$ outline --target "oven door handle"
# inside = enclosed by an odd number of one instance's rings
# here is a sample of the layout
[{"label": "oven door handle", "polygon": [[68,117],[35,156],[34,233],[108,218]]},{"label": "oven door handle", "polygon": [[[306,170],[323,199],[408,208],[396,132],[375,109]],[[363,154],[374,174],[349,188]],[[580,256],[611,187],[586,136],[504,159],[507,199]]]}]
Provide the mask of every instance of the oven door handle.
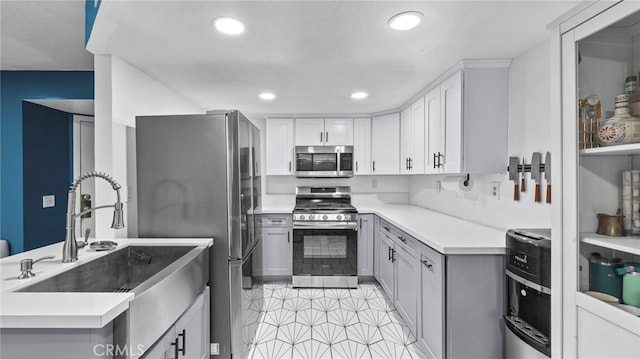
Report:
[{"label": "oven door handle", "polygon": [[337,222],[339,223],[333,222],[299,222],[293,221],[293,229],[344,229],[357,231],[358,227],[357,222]]}]

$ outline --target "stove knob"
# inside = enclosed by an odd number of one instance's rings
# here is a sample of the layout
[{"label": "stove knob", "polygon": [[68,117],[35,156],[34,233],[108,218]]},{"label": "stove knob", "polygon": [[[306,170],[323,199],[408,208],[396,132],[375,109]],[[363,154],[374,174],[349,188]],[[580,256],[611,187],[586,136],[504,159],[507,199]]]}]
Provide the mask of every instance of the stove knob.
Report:
[{"label": "stove knob", "polygon": [[325,220],[329,219],[328,218],[328,216],[327,215],[323,215],[322,219]]},{"label": "stove knob", "polygon": [[[336,219],[339,221],[343,218],[342,217],[341,215],[337,215]],[[345,219],[348,219],[346,217],[345,215]]]},{"label": "stove knob", "polygon": [[306,219],[305,218],[305,216],[304,215],[300,215],[299,219],[302,220]]},{"label": "stove knob", "polygon": [[312,220],[315,218],[315,215],[311,214],[310,216],[309,214],[309,219]]}]

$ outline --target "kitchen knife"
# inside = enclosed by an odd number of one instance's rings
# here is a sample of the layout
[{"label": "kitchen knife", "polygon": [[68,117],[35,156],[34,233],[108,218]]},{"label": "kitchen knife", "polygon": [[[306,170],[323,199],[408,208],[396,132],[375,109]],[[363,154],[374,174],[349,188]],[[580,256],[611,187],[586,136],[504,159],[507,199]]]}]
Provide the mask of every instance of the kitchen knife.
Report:
[{"label": "kitchen knife", "polygon": [[520,188],[521,192],[525,192],[526,190],[526,174],[525,170],[526,160],[524,156],[522,159],[522,178]]},{"label": "kitchen knife", "polygon": [[519,159],[518,157],[512,156],[513,157],[509,157],[509,169],[508,167],[509,175],[509,179],[513,181],[514,181],[514,201],[518,201],[519,199],[519,173],[518,169]]},{"label": "kitchen knife", "polygon": [[535,181],[535,189],[534,202],[541,202],[540,189],[540,185],[541,175],[540,171],[541,157],[541,153],[537,152],[534,152],[532,157],[531,166],[531,179]]},{"label": "kitchen knife", "polygon": [[546,203],[551,203],[551,155],[549,151],[546,152],[545,165],[545,178],[547,183],[546,192]]}]

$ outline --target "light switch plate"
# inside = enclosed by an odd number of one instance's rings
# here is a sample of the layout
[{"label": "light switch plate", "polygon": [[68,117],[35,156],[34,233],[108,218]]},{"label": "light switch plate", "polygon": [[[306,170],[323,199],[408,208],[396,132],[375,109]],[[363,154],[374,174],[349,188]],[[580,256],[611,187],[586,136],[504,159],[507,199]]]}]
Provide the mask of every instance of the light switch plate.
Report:
[{"label": "light switch plate", "polygon": [[213,355],[219,355],[219,343],[210,343],[210,354]]},{"label": "light switch plate", "polygon": [[55,207],[55,195],[44,195],[42,198],[42,208],[46,208]]}]

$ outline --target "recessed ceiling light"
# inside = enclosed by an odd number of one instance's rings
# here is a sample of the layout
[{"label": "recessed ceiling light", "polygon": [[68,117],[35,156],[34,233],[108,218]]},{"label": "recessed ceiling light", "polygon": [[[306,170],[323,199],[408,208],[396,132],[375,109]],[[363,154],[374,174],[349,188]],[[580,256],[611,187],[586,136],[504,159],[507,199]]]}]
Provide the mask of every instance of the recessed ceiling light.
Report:
[{"label": "recessed ceiling light", "polygon": [[421,21],[423,14],[419,12],[413,11],[406,12],[400,13],[392,17],[388,22],[388,26],[395,30],[406,31],[404,30],[409,30],[417,26]]},{"label": "recessed ceiling light", "polygon": [[355,92],[351,94],[351,98],[354,99],[363,99],[369,96],[368,95],[366,92]]},{"label": "recessed ceiling light", "polygon": [[276,98],[276,95],[272,93],[269,93],[265,92],[260,94],[259,97],[264,100],[272,100]]},{"label": "recessed ceiling light", "polygon": [[213,20],[213,24],[216,29],[221,32],[225,34],[232,35],[236,35],[240,34],[244,32],[244,24],[238,20],[234,18],[228,17],[220,17]]}]

